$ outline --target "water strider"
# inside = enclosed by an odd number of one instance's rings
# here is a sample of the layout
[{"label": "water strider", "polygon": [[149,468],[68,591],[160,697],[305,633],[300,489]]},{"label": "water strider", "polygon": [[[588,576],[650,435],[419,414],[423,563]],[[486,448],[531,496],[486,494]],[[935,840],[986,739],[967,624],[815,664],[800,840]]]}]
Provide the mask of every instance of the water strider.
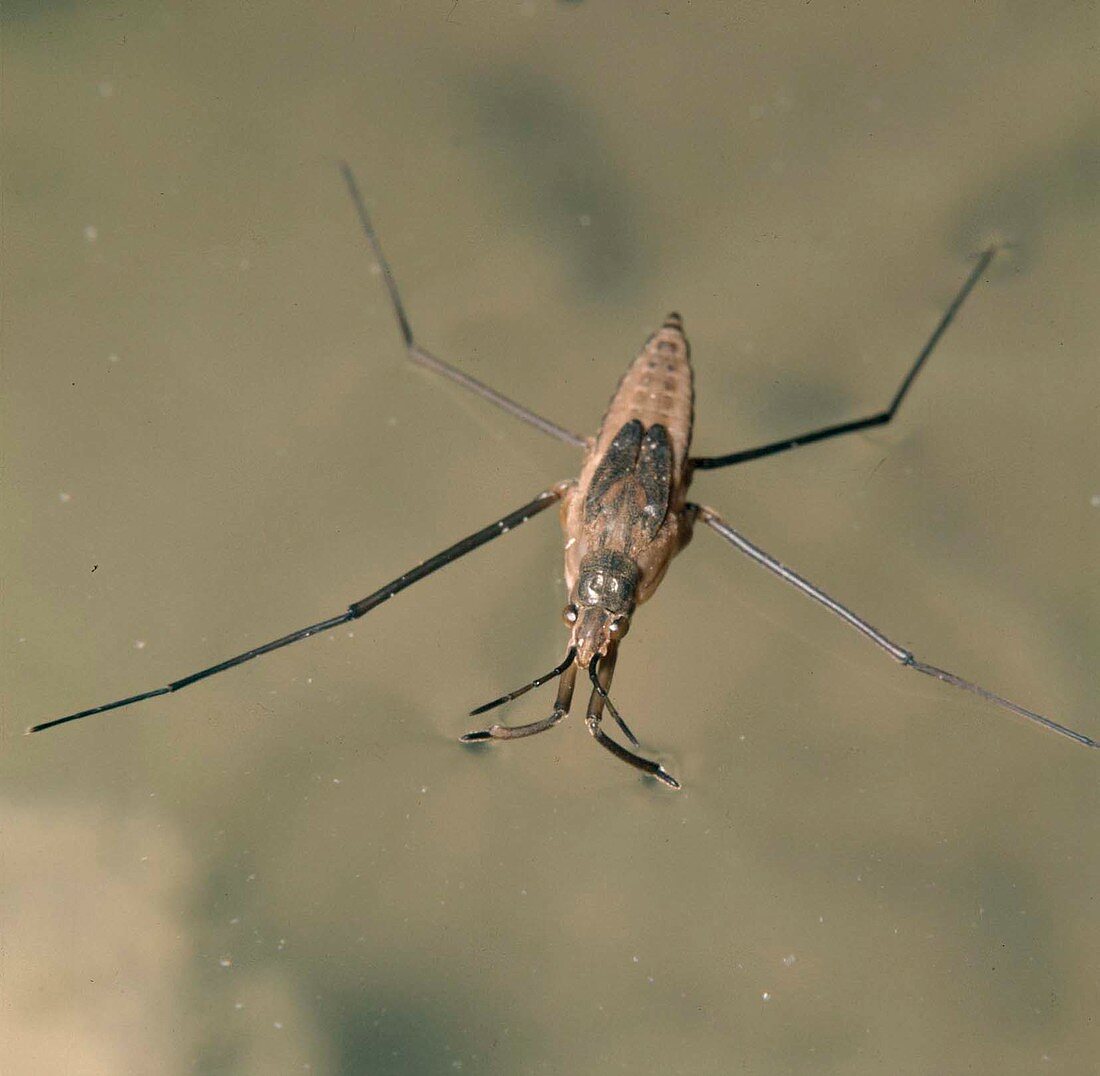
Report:
[{"label": "water strider", "polygon": [[565,576],[570,598],[562,614],[571,632],[567,653],[559,665],[522,687],[472,711],[471,716],[484,713],[556,678],[560,683],[550,716],[521,726],[494,725],[462,736],[464,743],[521,738],[553,728],[570,710],[578,669],[592,682],[585,723],[592,736],[615,756],[675,789],[681,786],[659,763],[642,757],[608,736],[601,726],[605,708],[633,748],[640,744],[607,695],[620,645],[636,608],[654,593],[674,556],[688,544],[695,524],[701,522],[738,549],[840,617],[902,665],[964,689],[1085,746],[1099,748],[1100,743],[948,671],[926,663],[740,534],[713,509],[686,500],[694,472],[729,466],[890,422],[931,353],[997,252],[995,247],[983,252],[902,381],[888,407],[867,416],[752,448],[714,457],[691,457],[694,392],[690,352],[680,315],[672,312],[646,343],[621,380],[595,438],[584,439],[525,408],[428,352],[416,342],[395,282],[351,169],[340,166],[366,237],[381,268],[409,358],[445,376],[546,433],[586,452],[579,477],[553,485],[528,503],[423,562],[340,613],[163,686],[36,725],[34,732],[173,692],[269,652],[356,619],[413,584],[557,503],[565,536]]}]

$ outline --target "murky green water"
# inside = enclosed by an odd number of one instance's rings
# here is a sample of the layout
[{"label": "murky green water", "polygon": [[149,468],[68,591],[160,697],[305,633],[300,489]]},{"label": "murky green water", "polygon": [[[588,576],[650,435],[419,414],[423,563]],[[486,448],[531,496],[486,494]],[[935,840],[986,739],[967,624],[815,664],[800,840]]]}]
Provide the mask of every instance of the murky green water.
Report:
[{"label": "murky green water", "polygon": [[[143,706],[25,740],[24,725],[159,684],[326,615],[577,469],[574,452],[403,363],[399,339],[335,167],[343,156],[357,169],[424,344],[567,426],[591,432],[622,369],[666,309],[681,309],[695,350],[699,452],[731,451],[883,405],[983,243],[1000,236],[1018,243],[981,285],[891,428],[698,478],[695,492],[758,541],[927,658],[1097,735],[1098,187],[1094,17],[1088,6],[442,3],[7,6],[4,75],[5,648],[3,1056],[5,1073],[1092,1073],[1098,1057],[1098,757],[948,688],[901,671],[864,640],[704,532],[684,554],[624,645],[615,695],[646,747],[685,783],[679,796],[643,782],[594,745],[575,716],[550,735],[480,751],[458,747],[466,710],[552,665],[563,649],[560,533],[547,515],[353,625]],[[516,702],[509,720],[534,720],[550,699]]]}]

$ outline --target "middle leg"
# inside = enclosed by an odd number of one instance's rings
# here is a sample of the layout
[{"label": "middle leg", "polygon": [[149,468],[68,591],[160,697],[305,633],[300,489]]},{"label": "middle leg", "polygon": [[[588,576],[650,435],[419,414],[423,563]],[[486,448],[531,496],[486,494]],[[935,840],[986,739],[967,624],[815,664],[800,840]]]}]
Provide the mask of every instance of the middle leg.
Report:
[{"label": "middle leg", "polygon": [[902,381],[888,407],[861,418],[813,430],[797,436],[715,457],[695,457],[690,461],[696,470],[715,469],[753,460],[846,434],[887,424],[892,421],[912,384],[967,298],[998,251],[998,247],[991,247],[982,253],[977,263],[954,298]]}]

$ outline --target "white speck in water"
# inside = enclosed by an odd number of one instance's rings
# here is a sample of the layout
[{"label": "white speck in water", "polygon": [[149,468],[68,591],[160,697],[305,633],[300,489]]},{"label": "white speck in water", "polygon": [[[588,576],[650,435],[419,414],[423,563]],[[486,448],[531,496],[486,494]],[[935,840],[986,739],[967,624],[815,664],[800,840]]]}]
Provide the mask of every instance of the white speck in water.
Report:
[{"label": "white speck in water", "polygon": [[784,966],[789,968],[796,963],[796,957],[794,953],[786,955],[781,959]]},{"label": "white speck in water", "polygon": [[100,97],[106,99],[112,97],[114,93],[114,88],[112,83],[108,81],[100,81],[97,86],[97,91]]},{"label": "white speck in water", "polygon": [[639,963],[640,961],[640,957],[636,955],[632,958],[634,963]]},{"label": "white speck in water", "polygon": [[375,263],[371,265],[369,272],[373,275],[377,276],[382,275],[383,270],[380,264]]},{"label": "white speck in water", "polygon": [[1093,507],[1100,507],[1100,493],[1096,493],[1091,496],[1090,501],[1090,505]]},{"label": "white speck in water", "polygon": [[581,214],[578,219],[581,227],[589,227],[591,224],[591,216],[587,214]]},{"label": "white speck in water", "polygon": [[58,496],[60,503],[68,503],[72,500],[72,495],[67,492],[60,492]]},{"label": "white speck in water", "polygon": [[230,925],[236,925],[240,923],[240,917],[234,917],[229,920]]},{"label": "white speck in water", "polygon": [[282,1030],[284,1024],[280,1021],[275,1021],[272,1026],[277,1030]]},{"label": "white speck in water", "polygon": [[143,650],[147,644],[145,640],[139,640],[134,641],[133,645],[135,649],[139,650]]},{"label": "white speck in water", "polygon": [[337,785],[341,784],[341,779],[337,778],[333,778],[332,783]]},{"label": "white speck in water", "polygon": [[98,237],[98,228],[94,225],[88,224],[83,229],[83,237],[87,242],[92,243],[96,241]]},{"label": "white speck in water", "polygon": [[114,364],[120,362],[120,357],[117,353],[112,353],[107,356],[107,362]]},{"label": "white speck in water", "polygon": [[219,958],[219,965],[224,968],[228,968],[232,966],[232,962],[231,958],[225,957]]},{"label": "white speck in water", "polygon": [[234,1005],[235,1010],[244,1010],[244,1003],[240,1001],[236,1001]]},{"label": "white speck in water", "polygon": [[762,1001],[767,1002],[771,1000],[772,996],[767,990],[761,994]]}]

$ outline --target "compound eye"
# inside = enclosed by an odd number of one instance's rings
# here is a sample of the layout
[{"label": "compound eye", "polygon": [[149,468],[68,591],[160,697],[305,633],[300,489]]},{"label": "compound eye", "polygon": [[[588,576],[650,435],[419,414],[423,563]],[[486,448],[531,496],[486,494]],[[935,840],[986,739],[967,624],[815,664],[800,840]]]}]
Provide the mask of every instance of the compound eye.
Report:
[{"label": "compound eye", "polygon": [[621,639],[627,634],[630,624],[630,619],[626,616],[621,616],[614,619],[609,626],[609,632],[612,639],[617,640]]},{"label": "compound eye", "polygon": [[577,621],[578,615],[577,607],[571,603],[566,605],[562,612],[562,618],[566,624],[572,626]]}]

